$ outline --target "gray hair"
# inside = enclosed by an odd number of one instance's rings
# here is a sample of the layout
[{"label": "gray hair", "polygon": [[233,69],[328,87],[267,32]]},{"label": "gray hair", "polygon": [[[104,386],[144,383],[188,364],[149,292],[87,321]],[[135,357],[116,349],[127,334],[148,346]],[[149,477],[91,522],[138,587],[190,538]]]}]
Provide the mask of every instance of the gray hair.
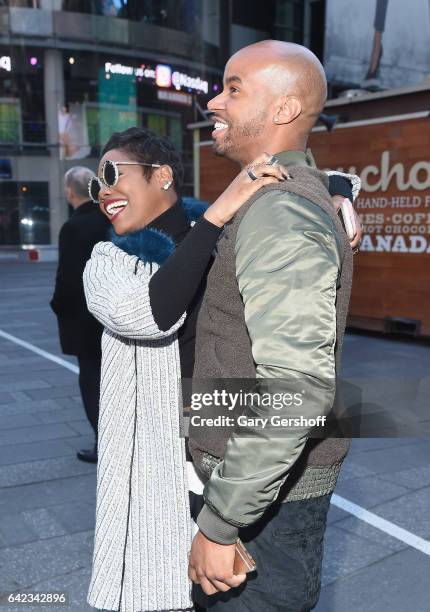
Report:
[{"label": "gray hair", "polygon": [[86,167],[80,166],[74,166],[67,171],[64,176],[64,182],[65,186],[71,189],[77,197],[82,198],[89,198],[88,189],[88,184],[91,178],[95,176],[93,171]]}]

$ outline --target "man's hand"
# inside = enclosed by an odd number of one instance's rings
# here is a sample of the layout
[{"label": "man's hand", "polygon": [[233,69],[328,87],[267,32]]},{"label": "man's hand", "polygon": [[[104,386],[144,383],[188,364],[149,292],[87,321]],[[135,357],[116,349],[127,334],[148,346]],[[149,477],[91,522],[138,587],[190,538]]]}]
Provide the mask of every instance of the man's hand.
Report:
[{"label": "man's hand", "polygon": [[332,195],[332,202],[337,212],[339,212],[342,202],[346,200],[350,206],[352,219],[353,219],[353,226],[355,230],[354,236],[350,240],[351,247],[354,251],[360,244],[362,237],[363,232],[361,222],[359,217],[354,208],[352,203],[343,196],[339,195]]},{"label": "man's hand", "polygon": [[190,579],[196,584],[200,584],[203,590],[207,595],[211,595],[219,591],[227,591],[233,587],[238,587],[246,578],[246,574],[236,575],[233,574],[233,568],[235,553],[235,544],[227,545],[218,544],[205,537],[200,530],[195,537],[192,544],[189,560],[189,567],[188,574]]}]

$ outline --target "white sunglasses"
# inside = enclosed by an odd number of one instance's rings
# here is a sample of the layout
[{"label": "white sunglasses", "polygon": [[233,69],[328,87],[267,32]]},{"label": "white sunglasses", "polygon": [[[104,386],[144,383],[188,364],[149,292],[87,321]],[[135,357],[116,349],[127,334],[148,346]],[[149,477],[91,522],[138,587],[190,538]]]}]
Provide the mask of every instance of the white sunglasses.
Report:
[{"label": "white sunglasses", "polygon": [[103,184],[108,187],[113,187],[118,183],[119,177],[119,172],[118,165],[136,165],[147,166],[157,168],[161,168],[160,164],[143,163],[139,162],[123,161],[118,162],[106,159],[101,168],[101,179],[95,176],[91,178],[88,184],[88,189],[89,195],[93,202],[99,204],[99,194],[103,186]]}]

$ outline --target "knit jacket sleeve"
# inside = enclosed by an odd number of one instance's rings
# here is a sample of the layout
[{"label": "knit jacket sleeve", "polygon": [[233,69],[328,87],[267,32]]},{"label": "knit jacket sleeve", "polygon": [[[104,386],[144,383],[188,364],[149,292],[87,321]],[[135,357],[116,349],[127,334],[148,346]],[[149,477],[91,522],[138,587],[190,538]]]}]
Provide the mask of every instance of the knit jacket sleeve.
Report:
[{"label": "knit jacket sleeve", "polygon": [[164,331],[160,330],[154,319],[151,307],[149,293],[149,281],[151,277],[149,267],[144,265],[136,256],[129,255],[111,243],[107,242],[101,242],[94,247],[91,257],[85,268],[83,277],[86,300],[89,311],[110,331],[125,338],[140,340],[154,340],[170,336],[180,328],[186,317],[185,311],[180,317],[170,328]]}]

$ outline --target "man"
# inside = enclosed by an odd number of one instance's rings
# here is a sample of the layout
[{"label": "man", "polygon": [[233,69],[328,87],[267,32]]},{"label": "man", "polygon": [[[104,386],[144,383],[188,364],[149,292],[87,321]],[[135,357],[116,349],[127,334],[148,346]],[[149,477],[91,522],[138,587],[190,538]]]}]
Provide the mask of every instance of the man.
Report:
[{"label": "man", "polygon": [[[291,170],[291,180],[261,189],[239,212],[225,230],[218,244],[217,255],[209,276],[197,328],[195,379],[260,378],[269,390],[292,388],[311,398],[303,403],[303,416],[328,416],[333,405],[352,276],[352,251],[327,192],[327,177],[316,170],[311,155],[306,152],[307,138],[326,102],[326,79],[320,62],[309,50],[299,45],[277,41],[263,41],[236,52],[226,65],[223,91],[208,104],[215,124],[213,135],[215,153],[235,161],[243,168],[264,151]],[[340,438],[312,439],[309,426],[303,425],[284,435],[271,435],[259,425],[236,425],[232,436],[230,428],[191,428],[190,449],[197,469],[210,477],[204,489],[205,504],[197,519],[199,528],[190,553],[189,577],[210,597],[196,600],[212,611],[257,612],[272,610],[306,611],[314,607],[319,597],[323,539],[329,502],[350,441]],[[233,575],[234,546],[239,534],[257,562],[257,575],[245,582],[245,575]],[[266,414],[264,409],[247,406],[245,414]],[[251,178],[260,175],[258,166],[247,168]]]},{"label": "man", "polygon": [[77,458],[84,462],[97,463],[97,430],[98,424],[101,357],[101,338],[103,327],[88,311],[84,294],[82,275],[87,261],[95,244],[106,239],[109,222],[94,203],[88,199],[88,184],[93,172],[88,168],[77,166],[67,170],[64,178],[65,196],[74,210],[69,220],[62,226],[59,237],[59,260],[54,294],[50,304],[58,319],[60,341],[63,353],[77,356],[79,367],[79,382],[82,399],[86,414],[95,434],[95,446],[91,449],[78,451]]}]

